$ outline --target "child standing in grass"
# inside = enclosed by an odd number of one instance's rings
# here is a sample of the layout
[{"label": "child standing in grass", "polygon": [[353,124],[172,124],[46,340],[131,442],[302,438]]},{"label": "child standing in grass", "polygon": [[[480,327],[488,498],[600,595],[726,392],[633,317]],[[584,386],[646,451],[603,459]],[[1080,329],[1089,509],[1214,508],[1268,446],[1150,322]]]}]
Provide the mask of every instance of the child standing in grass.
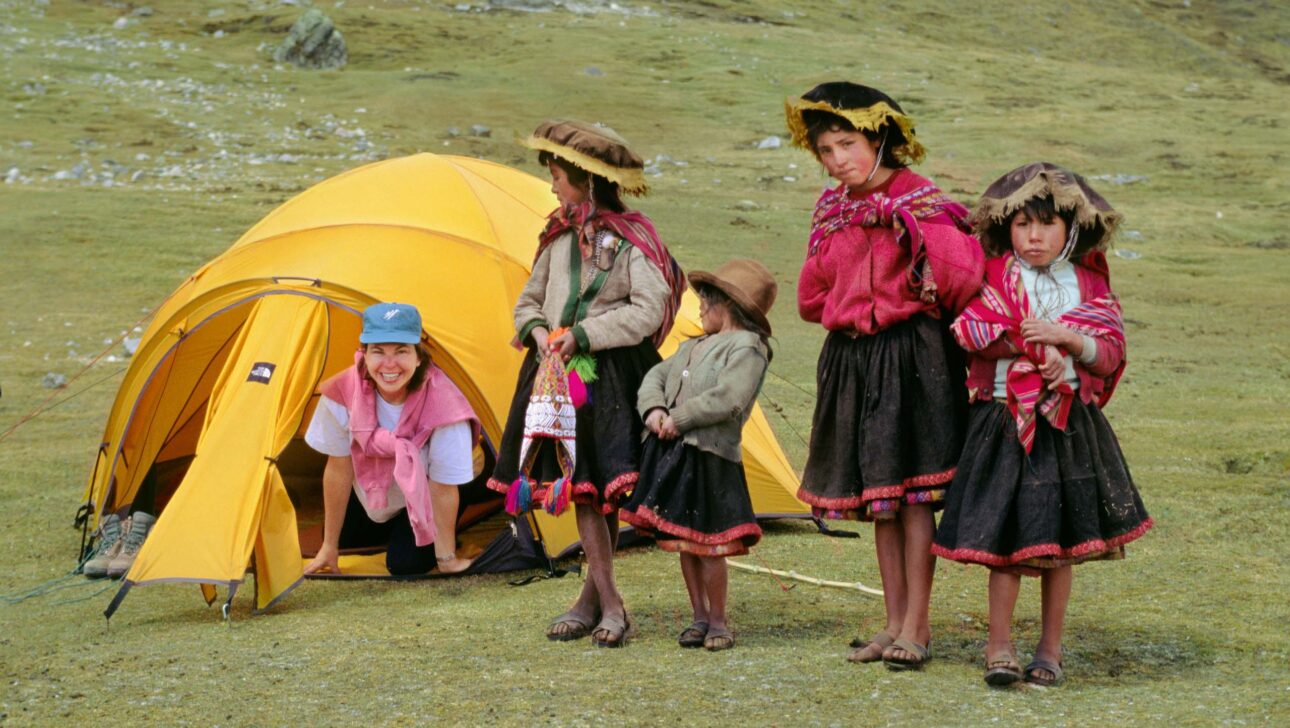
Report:
[{"label": "child standing in grass", "polygon": [[661,548],[680,553],[681,568],[693,610],[693,622],[677,639],[682,647],[704,647],[712,651],[728,649],[736,644],[727,624],[727,556],[745,554],[760,538],[741,460],[741,431],[753,408],[771,356],[767,315],[778,291],[770,272],[760,262],[737,258],[711,272],[693,272],[688,277],[701,302],[700,314],[704,335],[684,342],[675,354],[648,371],[639,390],[638,408],[648,430],[643,448],[641,474],[631,498],[624,505],[620,517],[643,531],[654,533]]},{"label": "child standing in grass", "polygon": [[813,506],[817,517],[872,520],[886,611],[886,626],[869,641],[854,641],[849,662],[885,662],[892,669],[918,669],[929,657],[929,609],[934,560],[929,551],[934,527],[933,519],[960,454],[966,411],[962,357],[948,333],[943,312],[953,317],[979,289],[984,258],[979,245],[966,231],[967,209],[949,199],[931,182],[906,168],[924,156],[911,121],[897,102],[876,89],[847,82],[824,83],[785,104],[794,143],[813,152],[838,186],[824,192],[816,206],[807,254],[798,283],[798,308],[803,320],[822,324],[829,332],[819,359],[817,400],[807,461],[798,497]]},{"label": "child standing in grass", "polygon": [[[953,334],[970,355],[969,392],[972,403],[967,439],[932,551],[948,559],[989,566],[989,622],[985,682],[1000,687],[1022,680],[1045,687],[1062,681],[1061,635],[1072,584],[1072,565],[1090,560],[1123,558],[1125,544],[1141,536],[1153,525],[1135,487],[1113,431],[1100,411],[1110,398],[1124,367],[1125,340],[1120,305],[1110,287],[1104,250],[1121,217],[1080,176],[1049,163],[1031,163],[1006,174],[987,189],[972,218],[988,256],[985,286],[953,325]],[[1022,671],[1015,655],[1009,630],[1022,574],[1041,577],[1042,629],[1034,660]]]}]

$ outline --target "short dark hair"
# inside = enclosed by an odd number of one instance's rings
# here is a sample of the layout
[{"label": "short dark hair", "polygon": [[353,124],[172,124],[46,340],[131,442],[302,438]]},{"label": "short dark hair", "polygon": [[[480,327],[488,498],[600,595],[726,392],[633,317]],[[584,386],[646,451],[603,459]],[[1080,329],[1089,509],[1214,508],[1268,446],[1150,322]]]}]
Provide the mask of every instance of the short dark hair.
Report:
[{"label": "short dark hair", "polygon": [[[854,125],[844,117],[827,111],[813,109],[802,111],[802,117],[807,129],[807,136],[813,152],[815,150],[818,137],[825,132],[832,131],[857,132]],[[880,161],[881,166],[891,169],[901,169],[908,166],[894,154],[894,150],[906,144],[908,140],[899,126],[886,121],[876,131],[858,130],[870,141],[882,141],[885,134],[885,143]]]},{"label": "short dark hair", "polygon": [[[1032,219],[1036,219],[1048,224],[1056,218],[1060,219],[1066,224],[1066,234],[1069,235],[1073,225],[1077,225],[1075,208],[1058,209],[1052,197],[1048,194],[1030,198],[1000,223],[991,224],[981,232],[980,239],[988,256],[993,257],[1004,255],[1012,250],[1011,229],[1012,224],[1017,215],[1023,213]],[[1071,256],[1072,260],[1079,259],[1089,251],[1096,242],[1102,239],[1104,232],[1103,224],[1095,221],[1091,226],[1080,226],[1075,247]]]},{"label": "short dark hair", "polygon": [[[418,390],[425,381],[431,361],[430,355],[423,345],[413,345],[418,357],[418,364],[409,381],[407,387],[409,392]],[[361,375],[367,380],[375,384],[365,364],[360,362],[359,367]],[[366,354],[368,344],[360,344],[360,350]]]},{"label": "short dark hair", "polygon": [[695,286],[695,291],[699,298],[709,305],[722,305],[728,310],[736,325],[743,329],[757,334],[767,349],[767,360],[768,364],[773,358],[773,350],[769,341],[770,336],[769,332],[756,322],[721,289],[708,283],[700,283]]},{"label": "short dark hair", "polygon": [[575,165],[566,159],[548,151],[539,151],[538,162],[545,168],[554,162],[564,171],[570,182],[578,186],[587,188],[598,207],[621,213],[626,211],[626,206],[622,201],[618,183],[613,182],[602,176],[591,173]]}]

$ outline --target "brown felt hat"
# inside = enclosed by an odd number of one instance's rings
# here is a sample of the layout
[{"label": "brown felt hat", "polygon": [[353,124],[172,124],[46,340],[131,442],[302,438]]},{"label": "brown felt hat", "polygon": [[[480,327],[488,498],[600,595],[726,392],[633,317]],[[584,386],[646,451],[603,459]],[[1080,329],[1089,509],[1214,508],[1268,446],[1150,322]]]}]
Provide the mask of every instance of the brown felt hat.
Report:
[{"label": "brown felt hat", "polygon": [[642,195],[649,191],[643,174],[644,160],[629,148],[628,143],[617,132],[606,126],[573,120],[552,119],[541,123],[530,137],[521,141],[524,146],[535,150],[548,152],[564,159],[583,170],[617,183],[623,193]]},{"label": "brown felt hat", "polygon": [[710,285],[722,291],[737,306],[768,333],[772,330],[767,316],[776,299],[778,287],[770,271],[759,261],[743,258],[737,258],[724,263],[712,272],[696,271],[689,273],[688,280],[693,288],[703,284]]},{"label": "brown felt hat", "polygon": [[1080,228],[1072,257],[1078,258],[1093,250],[1105,251],[1123,217],[1078,174],[1050,162],[1032,162],[1010,171],[991,184],[983,194],[969,218],[974,230],[991,255],[997,255],[1012,249],[1007,225],[1014,213],[1033,199],[1049,197],[1058,211],[1073,211],[1074,222]]}]

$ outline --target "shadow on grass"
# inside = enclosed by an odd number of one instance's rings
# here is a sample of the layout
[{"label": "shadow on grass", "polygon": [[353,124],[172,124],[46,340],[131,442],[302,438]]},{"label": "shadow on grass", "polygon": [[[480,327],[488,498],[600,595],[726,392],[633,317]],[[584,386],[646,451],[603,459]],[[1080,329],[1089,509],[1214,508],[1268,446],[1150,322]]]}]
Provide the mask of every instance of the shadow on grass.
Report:
[{"label": "shadow on grass", "polygon": [[[1068,621],[1063,638],[1063,666],[1068,673],[1079,676],[1081,683],[1145,683],[1175,679],[1209,669],[1217,663],[1223,646],[1212,634],[1180,623],[1147,625],[1129,622],[1127,613],[1113,619]],[[937,659],[979,668],[982,664],[986,633],[986,616],[982,614],[971,622],[956,621],[953,626],[933,619],[934,649]],[[1029,661],[1040,636],[1040,621],[1033,618],[1014,621],[1013,639],[1023,664]],[[1237,658],[1238,647],[1232,646],[1233,659]]]}]

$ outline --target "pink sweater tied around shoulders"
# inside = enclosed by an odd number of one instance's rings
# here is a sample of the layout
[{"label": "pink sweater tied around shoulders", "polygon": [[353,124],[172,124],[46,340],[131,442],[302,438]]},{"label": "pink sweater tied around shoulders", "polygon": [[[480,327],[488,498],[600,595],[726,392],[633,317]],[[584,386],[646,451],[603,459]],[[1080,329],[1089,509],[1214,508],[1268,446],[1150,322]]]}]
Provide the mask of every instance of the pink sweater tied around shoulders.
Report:
[{"label": "pink sweater tied around shoulders", "polygon": [[436,533],[425,463],[422,458],[422,450],[437,428],[463,421],[471,422],[473,439],[479,436],[480,425],[472,408],[456,385],[439,368],[429,365],[422,386],[407,394],[397,426],[392,432],[379,426],[376,411],[377,392],[373,383],[363,375],[363,353],[356,353],[356,364],[327,380],[321,387],[322,394],[344,406],[348,412],[352,459],[356,482],[363,489],[369,508],[378,509],[388,506],[388,490],[392,480],[404,494],[411,525],[418,547],[434,542]]}]

